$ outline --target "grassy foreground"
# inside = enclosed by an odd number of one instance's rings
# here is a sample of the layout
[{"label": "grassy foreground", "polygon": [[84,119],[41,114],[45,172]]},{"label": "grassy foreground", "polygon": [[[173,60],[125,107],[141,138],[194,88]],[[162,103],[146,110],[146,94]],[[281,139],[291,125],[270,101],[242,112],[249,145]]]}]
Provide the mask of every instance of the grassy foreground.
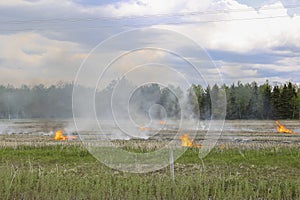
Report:
[{"label": "grassy foreground", "polygon": [[201,162],[195,149],[189,149],[175,164],[175,181],[170,178],[169,168],[146,174],[130,174],[116,171],[108,168],[99,162],[83,147],[79,145],[66,145],[61,144],[57,145],[36,147],[29,146],[7,147],[0,148],[0,199],[259,199],[300,199],[300,146],[276,146],[257,149],[251,148],[227,147],[223,150],[217,147]]}]

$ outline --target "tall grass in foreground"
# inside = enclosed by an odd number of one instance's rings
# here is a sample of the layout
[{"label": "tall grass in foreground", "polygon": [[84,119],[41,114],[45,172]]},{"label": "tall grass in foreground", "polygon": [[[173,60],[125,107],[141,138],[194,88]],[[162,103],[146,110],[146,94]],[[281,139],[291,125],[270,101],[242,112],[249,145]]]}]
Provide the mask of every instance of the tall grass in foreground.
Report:
[{"label": "tall grass in foreground", "polygon": [[90,172],[81,174],[71,169],[66,170],[54,168],[48,168],[47,172],[38,167],[24,170],[19,170],[12,167],[10,169],[6,168],[2,168],[0,172],[1,187],[0,194],[0,199],[98,199],[192,199],[255,199],[259,198],[278,199],[300,199],[300,187],[294,182],[285,180],[280,182],[274,181],[269,182],[264,180],[259,180],[254,183],[245,178],[236,178],[226,177],[212,178],[205,176],[198,175],[194,176],[185,176],[181,175],[177,176],[174,183],[169,177],[161,175],[150,176],[144,175],[121,175],[94,173]]},{"label": "tall grass in foreground", "polygon": [[0,199],[300,199],[300,183],[299,179],[300,171],[300,165],[299,148],[277,147],[256,150],[250,149],[227,148],[224,150],[216,149],[201,163],[195,150],[189,149],[175,164],[175,181],[171,180],[168,168],[156,172],[145,174],[131,174],[115,171],[106,167],[93,158],[83,146],[68,146],[58,145],[56,146],[5,148],[0,149]]}]

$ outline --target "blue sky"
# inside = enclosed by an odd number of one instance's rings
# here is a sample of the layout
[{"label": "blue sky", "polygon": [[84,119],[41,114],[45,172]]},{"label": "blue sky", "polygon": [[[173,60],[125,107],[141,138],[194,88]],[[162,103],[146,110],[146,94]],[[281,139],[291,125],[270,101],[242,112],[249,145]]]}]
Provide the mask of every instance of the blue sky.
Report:
[{"label": "blue sky", "polygon": [[[114,35],[137,28],[149,28],[166,29],[178,34],[182,34],[194,41],[206,51],[218,68],[223,79],[228,84],[239,81],[246,82],[256,81],[262,83],[267,79],[271,82],[280,82],[293,81],[300,84],[300,6],[297,0],[278,1],[274,0],[259,1],[255,0],[204,0],[200,2],[196,0],[170,0],[167,4],[157,0],[104,1],[84,0],[71,0],[59,2],[52,0],[13,0],[0,2],[1,21],[0,36],[0,84],[12,84],[17,86],[23,84],[54,84],[60,81],[74,81],[77,71],[85,59],[89,57],[91,50],[97,45]],[[135,35],[124,39],[125,49],[119,49],[120,45],[111,42],[104,54],[121,53],[135,41]],[[177,48],[178,52],[192,52],[188,44],[178,41],[174,44],[165,43],[167,36],[160,36],[166,48]],[[145,35],[144,41],[138,42],[154,46],[159,44],[150,44],[152,35]],[[145,60],[145,62],[159,62],[161,58],[159,54],[152,57],[155,60]],[[132,60],[128,60],[123,66],[137,64]],[[200,60],[196,55],[191,55],[190,60]],[[170,59],[170,65],[173,64],[174,59]],[[102,53],[99,58],[106,58]],[[158,77],[162,74],[157,71]],[[141,63],[140,59],[137,63]],[[102,61],[94,61],[98,63]]]},{"label": "blue sky", "polygon": [[[85,5],[93,6],[98,5],[112,4],[123,1],[121,0],[74,0],[74,2],[84,5]],[[258,0],[238,0],[241,4],[245,4],[250,6],[257,7],[264,5],[268,1]]]},{"label": "blue sky", "polygon": [[74,0],[74,2],[84,5],[93,6],[109,4],[113,4],[121,1],[119,0]]},{"label": "blue sky", "polygon": [[265,4],[266,2],[267,1],[259,0],[238,0],[239,3],[244,4],[255,7],[259,7]]}]

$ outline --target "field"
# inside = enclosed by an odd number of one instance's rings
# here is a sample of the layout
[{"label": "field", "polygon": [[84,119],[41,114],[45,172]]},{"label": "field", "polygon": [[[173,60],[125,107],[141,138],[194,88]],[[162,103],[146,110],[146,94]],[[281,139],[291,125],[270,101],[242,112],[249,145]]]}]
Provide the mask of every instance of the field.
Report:
[{"label": "field", "polygon": [[[197,148],[188,148],[184,155],[175,161],[175,177],[173,181],[169,167],[153,172],[140,174],[131,174],[110,169],[93,157],[79,141],[53,141],[52,136],[41,132],[0,134],[0,153],[1,157],[0,164],[0,199],[300,199],[300,134],[293,135],[279,134],[274,131],[271,121],[260,122],[252,121],[234,121],[225,127],[223,135],[218,143],[208,156],[201,160]],[[143,152],[157,148],[155,139],[141,140],[116,141],[122,148],[137,152]],[[285,121],[288,127],[298,130],[298,121]],[[47,131],[54,125],[47,122]],[[62,125],[54,123],[56,128]]]}]

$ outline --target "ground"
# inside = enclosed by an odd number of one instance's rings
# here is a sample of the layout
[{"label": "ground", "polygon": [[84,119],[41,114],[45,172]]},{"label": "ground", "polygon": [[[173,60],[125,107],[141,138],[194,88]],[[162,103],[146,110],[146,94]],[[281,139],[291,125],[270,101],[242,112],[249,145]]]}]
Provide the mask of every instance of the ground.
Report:
[{"label": "ground", "polygon": [[[92,156],[79,140],[69,141],[54,141],[52,135],[34,134],[0,134],[0,199],[300,199],[300,135],[277,134],[271,127],[271,121],[263,122],[257,124],[253,121],[235,121],[230,124],[231,129],[227,129],[219,142],[209,154],[203,159],[199,159],[199,149],[183,147],[187,150],[174,164],[175,176],[173,181],[169,166],[154,172],[138,174],[127,173],[108,168]],[[140,152],[154,151],[164,144],[153,139],[151,140],[131,140],[127,141],[115,140],[115,144],[128,151]],[[297,121],[286,121],[287,126],[297,130]],[[196,141],[201,142],[200,136]]]}]

